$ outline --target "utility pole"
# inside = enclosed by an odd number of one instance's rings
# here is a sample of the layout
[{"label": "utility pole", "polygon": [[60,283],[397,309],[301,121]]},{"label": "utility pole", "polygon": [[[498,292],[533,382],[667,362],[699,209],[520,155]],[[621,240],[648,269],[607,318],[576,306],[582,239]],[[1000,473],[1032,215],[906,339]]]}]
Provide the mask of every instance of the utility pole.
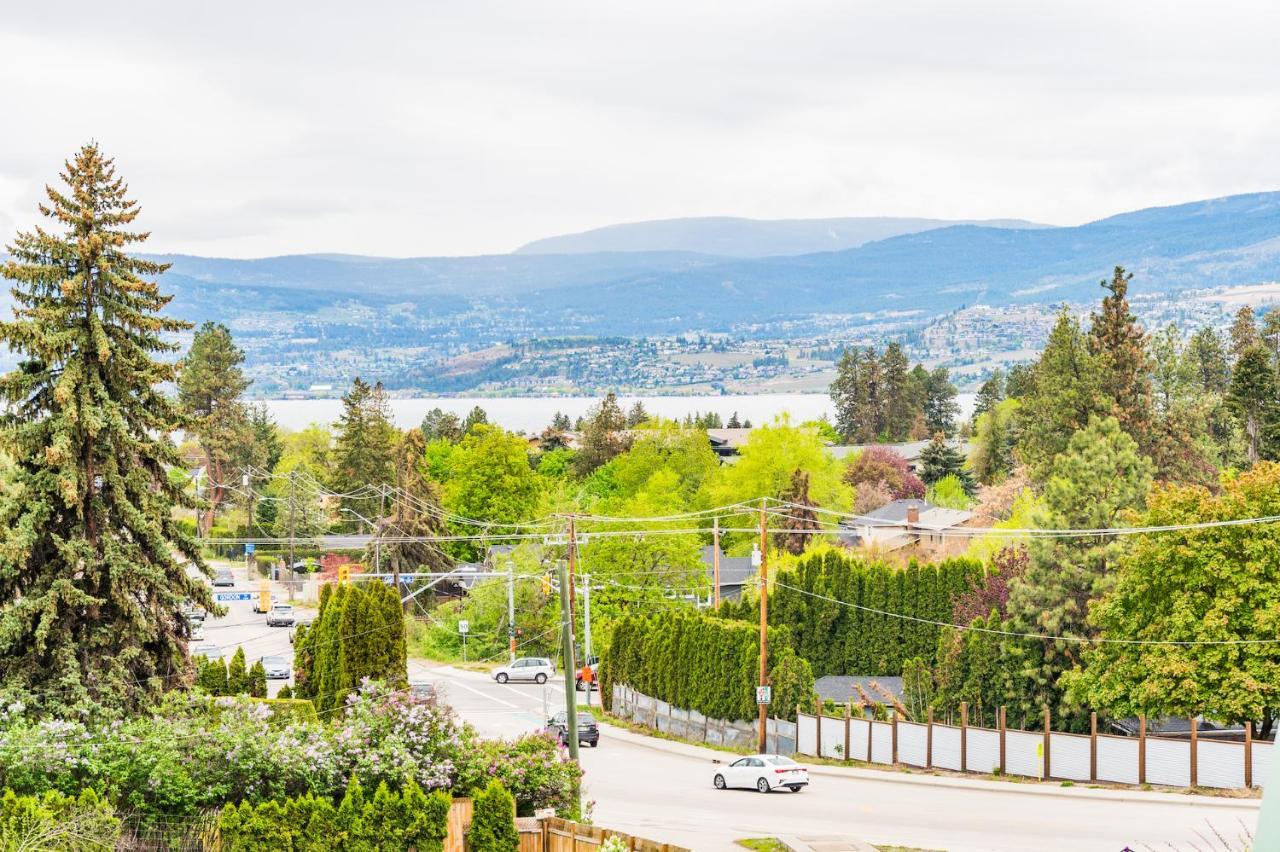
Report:
[{"label": "utility pole", "polygon": [[569,584],[569,573],[564,562],[557,565],[559,577],[562,617],[561,638],[564,672],[564,687],[566,711],[567,744],[571,758],[576,764],[579,758],[576,701],[576,692],[573,681],[575,669],[571,599]]},{"label": "utility pole", "polygon": [[[769,680],[767,666],[767,623],[768,597],[767,534],[765,502],[762,497],[759,512],[760,542],[760,569],[759,574],[760,592],[759,596],[760,610],[760,631],[759,686],[769,686]],[[758,751],[763,754],[767,748],[767,732],[768,704],[758,702],[759,716]]]},{"label": "utility pole", "polygon": [[296,567],[295,539],[296,531],[296,470],[291,470],[289,476],[290,493],[289,504],[289,546],[290,562],[289,567],[292,577]]},{"label": "utility pole", "polygon": [[720,605],[720,537],[719,518],[715,517],[713,524],[713,590],[712,595],[713,609],[718,609]]},{"label": "utility pole", "polygon": [[[250,486],[250,476],[247,471],[242,474],[242,489],[246,492],[248,500],[248,515],[246,529],[249,538],[253,538],[253,492]],[[248,576],[252,576],[250,569],[251,555],[249,551],[251,546],[250,544],[245,547],[245,565]]]},{"label": "utility pole", "polygon": [[[381,541],[383,525],[383,521],[385,517],[385,507],[386,491],[384,486],[380,491],[380,502],[379,511],[373,531],[374,535],[375,549],[375,572],[381,573],[382,569],[381,554]],[[396,583],[397,595],[399,592],[399,586],[398,577],[396,577]]]},{"label": "utility pole", "polygon": [[516,657],[516,635],[514,597],[514,562],[508,557],[507,564],[508,621],[509,657],[512,664]]},{"label": "utility pole", "polygon": [[[591,585],[591,578],[589,573],[583,575],[584,619],[584,659],[587,666],[591,665],[592,654],[590,597]],[[591,669],[592,676],[590,680],[584,679],[587,706],[591,707],[591,693],[593,684],[595,680],[595,670]]]},{"label": "utility pole", "polygon": [[200,505],[201,497],[201,487],[204,468],[202,467],[197,469],[195,476],[195,498],[196,506],[195,510],[196,526],[196,539],[202,538],[203,518]]}]

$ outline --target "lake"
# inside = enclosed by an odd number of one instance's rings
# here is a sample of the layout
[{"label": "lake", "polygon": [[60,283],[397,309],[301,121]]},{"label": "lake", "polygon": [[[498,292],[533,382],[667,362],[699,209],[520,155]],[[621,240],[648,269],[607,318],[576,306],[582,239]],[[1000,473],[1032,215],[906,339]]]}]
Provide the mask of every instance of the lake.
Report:
[{"label": "lake", "polygon": [[[390,406],[395,424],[402,429],[419,425],[427,412],[436,407],[463,417],[477,404],[487,412],[490,421],[512,431],[537,432],[548,426],[555,412],[561,411],[574,420],[600,401],[595,397],[450,397],[432,398],[390,399]],[[828,394],[809,393],[708,396],[647,396],[618,398],[625,413],[638,398],[649,413],[671,419],[681,419],[687,414],[717,412],[726,423],[733,413],[757,426],[785,413],[798,422],[826,416],[834,420],[834,409]],[[339,399],[305,399],[301,400],[263,400],[280,426],[293,431],[314,424],[330,425],[337,422],[343,406]],[[975,401],[975,394],[960,394],[957,399],[963,416],[969,416]]]}]

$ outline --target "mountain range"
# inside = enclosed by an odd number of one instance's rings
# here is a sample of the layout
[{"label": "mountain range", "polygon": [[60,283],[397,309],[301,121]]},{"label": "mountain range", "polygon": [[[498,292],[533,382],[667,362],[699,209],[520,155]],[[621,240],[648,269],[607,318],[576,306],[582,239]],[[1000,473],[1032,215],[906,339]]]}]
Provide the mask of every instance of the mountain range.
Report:
[{"label": "mountain range", "polygon": [[[162,283],[175,294],[175,308],[190,319],[225,318],[228,313],[283,311],[322,317],[327,310],[356,303],[378,310],[397,305],[432,318],[513,311],[519,322],[503,324],[532,336],[571,333],[637,335],[701,329],[718,330],[740,324],[824,314],[908,311],[931,314],[973,304],[1050,303],[1096,299],[1098,282],[1118,263],[1135,272],[1134,291],[1167,291],[1280,279],[1280,192],[1264,192],[1135,211],[1072,227],[1045,227],[1015,220],[981,224],[933,223],[919,219],[780,220],[698,219],[624,225],[535,242],[507,255],[394,259],[343,255],[310,255],[234,260],[175,255],[158,257],[173,264]],[[826,240],[863,243],[839,250],[791,253]],[[768,249],[768,256],[742,256]],[[646,250],[604,250],[630,246]]]}]

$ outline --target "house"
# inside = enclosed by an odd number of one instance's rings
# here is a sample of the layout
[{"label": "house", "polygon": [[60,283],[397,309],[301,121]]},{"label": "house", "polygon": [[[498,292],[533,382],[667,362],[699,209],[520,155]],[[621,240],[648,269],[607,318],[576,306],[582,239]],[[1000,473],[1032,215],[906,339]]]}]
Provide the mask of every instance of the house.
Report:
[{"label": "house", "polygon": [[949,530],[966,525],[975,515],[970,511],[937,507],[922,499],[899,499],[864,515],[842,520],[840,524],[842,530],[837,536],[841,543],[848,547],[872,547],[882,550],[894,550],[916,544],[935,552],[952,549],[956,542],[968,543],[961,537],[947,534]]},{"label": "house", "polygon": [[[880,446],[893,452],[905,460],[909,469],[918,473],[920,465],[920,457],[924,450],[931,442],[926,440],[890,444],[830,445],[824,448],[828,455],[837,460],[844,461],[873,446]],[[972,448],[970,443],[951,439],[948,444],[968,456]]]},{"label": "house", "polygon": [[[720,599],[725,600],[736,600],[740,598],[745,586],[757,584],[758,566],[753,555],[738,557],[725,556],[721,550],[720,555]],[[701,559],[706,568],[707,576],[714,585],[714,561],[716,545],[709,545],[701,548]]]},{"label": "house", "polygon": [[[891,711],[895,699],[901,704],[903,697],[903,679],[897,676],[875,677],[828,675],[815,680],[814,691],[821,699],[839,704],[861,701],[864,693],[873,703],[884,705]],[[874,708],[867,707],[864,712],[868,718],[875,718]],[[889,693],[893,698],[886,697],[885,692]],[[879,689],[872,686],[873,682]]]},{"label": "house", "polygon": [[730,461],[737,456],[742,446],[747,442],[751,429],[747,428],[713,428],[706,430],[712,450],[722,462]]}]

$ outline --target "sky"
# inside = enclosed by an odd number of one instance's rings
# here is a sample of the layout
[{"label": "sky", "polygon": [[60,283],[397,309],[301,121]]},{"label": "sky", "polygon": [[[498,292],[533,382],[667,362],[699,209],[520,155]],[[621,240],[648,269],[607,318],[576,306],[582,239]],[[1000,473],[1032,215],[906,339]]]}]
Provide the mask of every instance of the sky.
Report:
[{"label": "sky", "polygon": [[1280,4],[1269,2],[918,2],[531,0],[240,2],[62,2],[7,5],[0,45],[0,241],[36,223],[36,202],[67,156],[91,138],[113,157],[145,211],[140,224],[154,234],[147,249],[238,258],[325,251],[401,256],[501,253],[538,238],[621,222],[700,215],[790,218],[841,216],[1014,217],[1070,225],[1133,209],[1280,187]]}]

